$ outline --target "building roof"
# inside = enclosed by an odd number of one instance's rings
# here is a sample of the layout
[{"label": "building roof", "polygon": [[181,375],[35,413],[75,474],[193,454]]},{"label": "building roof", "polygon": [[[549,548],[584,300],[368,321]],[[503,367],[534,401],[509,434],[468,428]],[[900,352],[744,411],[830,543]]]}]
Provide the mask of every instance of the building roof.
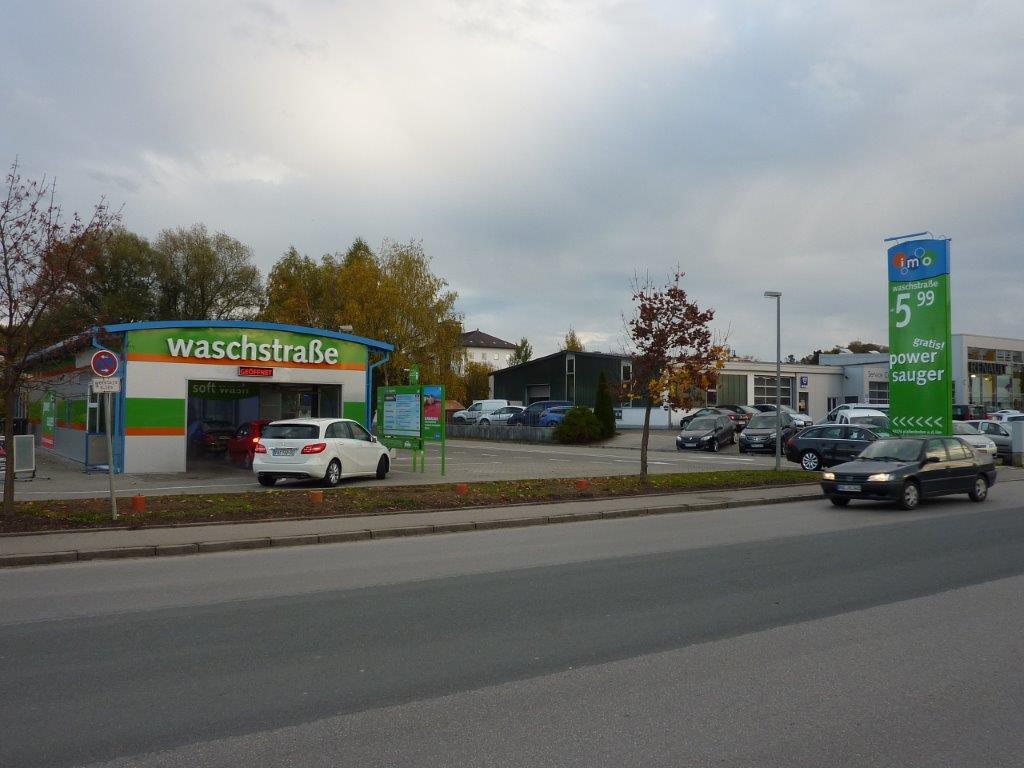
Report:
[{"label": "building roof", "polygon": [[592,351],[574,352],[570,352],[566,350],[561,350],[545,356],[534,358],[526,362],[495,371],[490,374],[503,373],[507,371],[534,364],[538,362],[569,354],[582,357],[611,358],[627,361],[632,359],[631,355],[624,353],[620,354]]},{"label": "building roof", "polygon": [[515,350],[517,345],[477,330],[466,332],[460,334],[460,345],[464,347],[481,348],[493,348]]}]

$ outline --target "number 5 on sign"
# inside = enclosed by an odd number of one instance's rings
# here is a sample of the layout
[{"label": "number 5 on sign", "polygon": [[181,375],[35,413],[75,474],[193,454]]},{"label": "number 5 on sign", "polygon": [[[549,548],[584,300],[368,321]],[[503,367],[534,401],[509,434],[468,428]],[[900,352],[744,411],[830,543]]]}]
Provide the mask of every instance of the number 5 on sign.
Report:
[{"label": "number 5 on sign", "polygon": [[896,300],[895,311],[899,316],[895,323],[895,327],[900,328],[906,327],[911,322],[911,310],[910,305],[906,302],[910,299],[911,293],[897,293]]}]

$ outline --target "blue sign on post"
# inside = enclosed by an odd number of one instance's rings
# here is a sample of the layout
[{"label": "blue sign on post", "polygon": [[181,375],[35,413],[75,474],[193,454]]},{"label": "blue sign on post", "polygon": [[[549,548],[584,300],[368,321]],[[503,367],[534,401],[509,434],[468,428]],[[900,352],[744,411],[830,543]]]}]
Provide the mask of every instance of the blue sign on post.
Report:
[{"label": "blue sign on post", "polygon": [[93,355],[91,361],[91,367],[95,375],[101,377],[106,378],[112,376],[118,372],[119,362],[116,354],[109,350],[97,350]]}]

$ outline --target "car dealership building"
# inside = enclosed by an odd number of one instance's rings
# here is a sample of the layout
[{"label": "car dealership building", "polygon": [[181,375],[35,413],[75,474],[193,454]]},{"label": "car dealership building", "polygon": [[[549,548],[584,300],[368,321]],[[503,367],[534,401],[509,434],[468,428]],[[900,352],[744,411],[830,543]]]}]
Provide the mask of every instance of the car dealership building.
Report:
[{"label": "car dealership building", "polygon": [[186,471],[188,438],[193,427],[211,419],[236,425],[259,419],[346,417],[370,426],[371,370],[387,360],[394,347],[386,343],[335,331],[272,323],[231,321],[162,321],[109,325],[93,329],[37,355],[22,404],[41,448],[90,466],[106,463],[106,409],[103,396],[92,393],[90,361],[96,349],[108,349],[118,356],[120,387],[110,412],[115,471],[132,473],[179,472]]}]

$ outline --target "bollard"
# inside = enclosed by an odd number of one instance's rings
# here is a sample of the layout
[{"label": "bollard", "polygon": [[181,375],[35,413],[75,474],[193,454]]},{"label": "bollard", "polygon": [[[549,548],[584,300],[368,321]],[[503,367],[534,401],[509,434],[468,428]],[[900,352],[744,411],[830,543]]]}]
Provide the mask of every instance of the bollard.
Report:
[{"label": "bollard", "polygon": [[469,488],[468,484],[464,483],[458,483],[454,487],[455,492],[459,495],[465,495],[469,492]]},{"label": "bollard", "polygon": [[146,510],[146,497],[141,494],[136,494],[131,499],[131,509],[133,513],[144,514]]},{"label": "bollard", "polygon": [[577,490],[583,491],[589,489],[591,486],[591,482],[586,479],[574,479],[574,485]]},{"label": "bollard", "polygon": [[314,504],[322,504],[324,500],[324,490],[311,490],[309,493],[310,501]]}]

